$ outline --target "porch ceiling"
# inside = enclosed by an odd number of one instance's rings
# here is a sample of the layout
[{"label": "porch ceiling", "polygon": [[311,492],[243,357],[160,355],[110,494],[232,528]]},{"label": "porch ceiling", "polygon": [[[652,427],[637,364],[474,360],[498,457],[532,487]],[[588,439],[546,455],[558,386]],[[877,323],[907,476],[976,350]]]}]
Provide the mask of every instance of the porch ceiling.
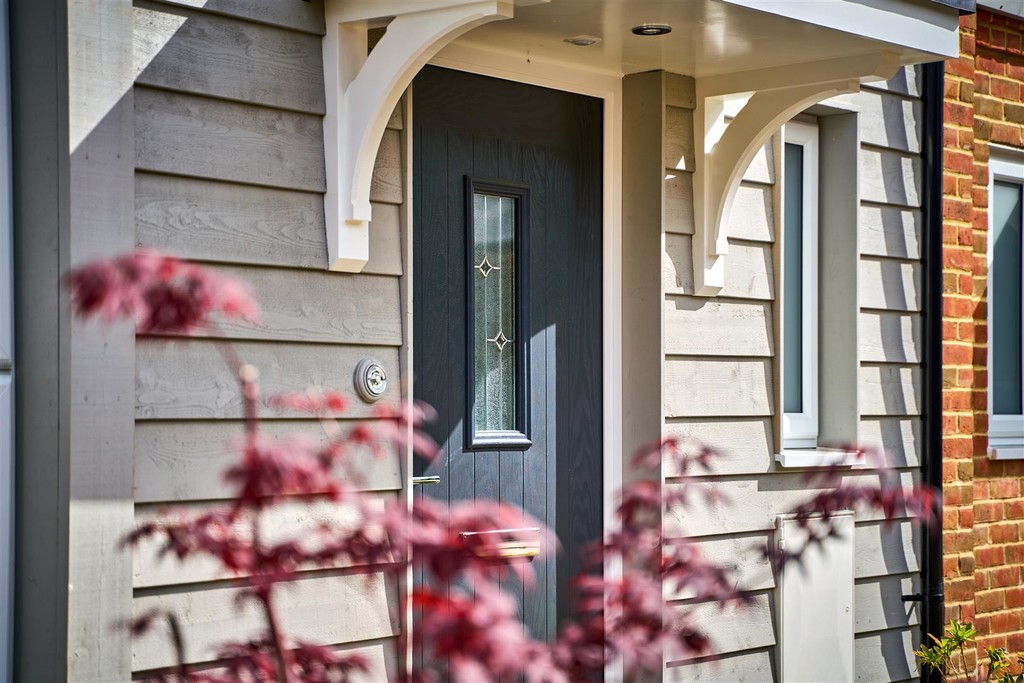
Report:
[{"label": "porch ceiling", "polygon": [[[887,51],[897,53],[904,63],[932,61],[956,52],[957,10],[923,0],[552,0],[538,4],[520,4],[512,20],[495,22],[478,27],[461,38],[458,42],[545,61],[565,63],[609,74],[625,74],[659,69],[701,77]],[[673,31],[669,35],[650,37],[633,35],[630,28],[645,23],[671,24]],[[588,34],[602,38],[600,43],[582,48],[565,42],[566,37]]]}]

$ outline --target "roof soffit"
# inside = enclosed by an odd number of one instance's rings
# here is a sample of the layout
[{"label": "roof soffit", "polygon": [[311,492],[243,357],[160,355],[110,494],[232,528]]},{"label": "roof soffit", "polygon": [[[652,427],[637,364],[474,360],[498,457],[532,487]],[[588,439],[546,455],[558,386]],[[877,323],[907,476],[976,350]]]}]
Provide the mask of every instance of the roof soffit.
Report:
[{"label": "roof soffit", "polygon": [[[697,161],[696,175],[717,178],[703,204],[709,207],[706,235],[693,241],[707,260],[723,256],[725,240],[719,227],[729,208],[733,173],[725,167],[741,162],[751,146],[776,129],[782,116],[830,95],[856,89],[861,82],[886,78],[899,66],[957,54],[957,10],[929,0],[579,0],[326,0],[327,30],[324,47],[328,110],[324,125],[328,164],[328,191],[325,205],[328,221],[329,268],[359,272],[368,258],[369,184],[375,153],[388,117],[401,94],[422,66],[454,39],[492,51],[614,75],[660,69],[696,77],[697,92],[696,140],[707,140],[725,98],[745,94],[748,105],[729,127],[734,131],[713,142],[729,142],[715,153],[710,143]],[[671,34],[654,38],[633,35],[630,28],[641,23],[666,23],[675,27]],[[565,42],[565,38],[581,34],[601,36],[601,43],[583,49]],[[387,27],[383,37],[367,57],[367,32],[370,27]],[[712,281],[706,293],[716,292]]]}]

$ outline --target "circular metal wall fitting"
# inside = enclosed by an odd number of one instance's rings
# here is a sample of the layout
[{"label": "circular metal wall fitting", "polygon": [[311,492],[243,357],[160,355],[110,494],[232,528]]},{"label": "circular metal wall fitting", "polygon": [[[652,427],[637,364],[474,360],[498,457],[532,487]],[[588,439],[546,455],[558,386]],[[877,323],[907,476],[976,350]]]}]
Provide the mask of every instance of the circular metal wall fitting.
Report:
[{"label": "circular metal wall fitting", "polygon": [[373,358],[364,358],[357,364],[354,374],[354,384],[357,393],[364,402],[371,403],[378,401],[386,391],[388,382],[387,374],[380,362]]}]

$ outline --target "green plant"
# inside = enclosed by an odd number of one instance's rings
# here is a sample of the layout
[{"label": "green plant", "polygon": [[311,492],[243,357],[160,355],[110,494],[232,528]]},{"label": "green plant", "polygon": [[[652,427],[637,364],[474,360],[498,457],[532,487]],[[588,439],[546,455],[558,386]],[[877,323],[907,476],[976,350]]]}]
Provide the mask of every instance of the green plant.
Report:
[{"label": "green plant", "polygon": [[[969,669],[966,658],[966,644],[974,645],[976,634],[975,626],[969,623],[962,623],[952,619],[949,628],[942,638],[937,638],[933,635],[929,634],[935,644],[931,646],[923,645],[913,653],[919,658],[919,667],[924,666],[940,673],[945,681],[970,681]],[[955,653],[959,653],[959,667],[955,657]]]},{"label": "green plant", "polygon": [[[1019,654],[1011,656],[1006,648],[987,647],[986,651],[990,661],[988,679],[1000,683],[1024,683],[1024,655]],[[1011,673],[1011,668],[1017,668],[1017,673]]]},{"label": "green plant", "polygon": [[[949,627],[941,639],[931,635],[934,645],[923,645],[913,653],[918,657],[919,668],[926,667],[941,674],[946,683],[954,681],[983,681],[997,683],[1024,683],[1024,674],[1020,670],[1024,663],[1024,655],[1012,655],[1004,648],[986,648],[989,664],[985,677],[972,677],[966,656],[969,646],[973,647],[976,641],[977,632],[973,624],[951,620]],[[1017,674],[1010,671],[1014,668],[1018,668]]]}]

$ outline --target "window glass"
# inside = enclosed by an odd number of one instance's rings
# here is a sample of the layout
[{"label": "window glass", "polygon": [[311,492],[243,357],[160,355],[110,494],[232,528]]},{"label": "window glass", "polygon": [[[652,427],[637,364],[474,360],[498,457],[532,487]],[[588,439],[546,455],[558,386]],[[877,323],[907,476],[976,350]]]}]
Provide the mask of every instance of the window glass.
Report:
[{"label": "window glass", "polygon": [[803,349],[803,278],[804,266],[803,259],[804,243],[803,239],[804,173],[804,146],[788,143],[785,146],[785,189],[784,264],[783,289],[784,295],[783,366],[784,370],[783,387],[784,409],[785,413],[802,413],[804,409],[803,400],[803,370],[804,366]]},{"label": "window glass", "polygon": [[992,253],[989,278],[991,284],[989,294],[992,324],[991,336],[992,352],[991,384],[993,413],[997,415],[1021,415],[1022,409],[1022,325],[1022,251],[1021,234],[1022,212],[1021,185],[1000,181],[994,181]]},{"label": "window glass", "polygon": [[474,291],[473,296],[474,320],[473,342],[474,348],[474,378],[475,384],[474,429],[476,433],[514,430],[516,426],[516,339],[515,244],[516,200],[511,197],[474,193],[473,204]]}]

